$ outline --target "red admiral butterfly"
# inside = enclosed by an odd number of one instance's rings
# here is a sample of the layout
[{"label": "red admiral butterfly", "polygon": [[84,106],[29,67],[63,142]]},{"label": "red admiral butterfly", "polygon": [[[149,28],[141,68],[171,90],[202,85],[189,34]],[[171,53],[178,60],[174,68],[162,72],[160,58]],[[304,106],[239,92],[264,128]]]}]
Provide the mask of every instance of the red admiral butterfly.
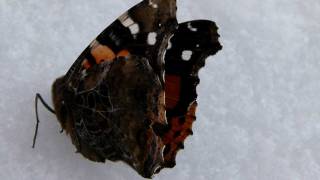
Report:
[{"label": "red admiral butterfly", "polygon": [[[57,79],[52,86],[54,109],[50,108],[43,100],[38,93],[36,97],[36,113],[38,121],[37,102],[38,98],[51,112],[55,113],[62,127],[71,137],[72,142],[83,156],[93,161],[103,162],[107,159],[113,161],[122,160],[132,167],[143,177],[151,178],[153,174],[158,173],[162,168],[175,166],[175,158],[178,151],[184,147],[183,143],[187,136],[192,135],[192,124],[195,120],[196,102],[197,95],[196,87],[199,83],[198,72],[205,64],[205,59],[219,51],[222,47],[218,40],[217,27],[214,22],[203,20],[192,21],[178,24],[176,18],[176,0],[144,0],[121,16],[101,33],[83,52],[65,75]],[[38,123],[37,124],[34,144],[37,133]]]}]

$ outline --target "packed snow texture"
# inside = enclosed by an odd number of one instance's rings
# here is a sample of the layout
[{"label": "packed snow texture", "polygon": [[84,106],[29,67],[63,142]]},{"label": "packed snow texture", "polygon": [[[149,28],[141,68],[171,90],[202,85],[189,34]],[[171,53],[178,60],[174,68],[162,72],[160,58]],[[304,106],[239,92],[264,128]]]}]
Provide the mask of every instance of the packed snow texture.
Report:
[{"label": "packed snow texture", "polygon": [[[206,67],[200,71],[201,82],[198,88],[198,103],[197,120],[194,125],[194,136],[189,137],[185,144],[185,150],[178,152],[176,168],[164,170],[154,178],[158,180],[172,179],[223,180],[316,180],[320,179],[320,5],[320,0],[303,1],[299,0],[245,0],[241,1],[229,0],[178,0],[178,16],[179,22],[195,19],[209,19],[215,21],[219,27],[223,49],[216,56],[208,58]],[[0,97],[0,180],[56,180],[60,179],[75,180],[113,180],[142,179],[135,171],[123,163],[107,162],[103,164],[90,162],[76,152],[68,136],[59,133],[60,128],[55,116],[40,106],[40,128],[35,150],[31,148],[35,123],[34,102],[35,93],[39,92],[51,104],[51,85],[55,78],[65,73],[84,48],[107,26],[121,14],[138,2],[138,0],[123,0],[119,1],[103,0],[90,1],[86,0],[0,0]]]}]

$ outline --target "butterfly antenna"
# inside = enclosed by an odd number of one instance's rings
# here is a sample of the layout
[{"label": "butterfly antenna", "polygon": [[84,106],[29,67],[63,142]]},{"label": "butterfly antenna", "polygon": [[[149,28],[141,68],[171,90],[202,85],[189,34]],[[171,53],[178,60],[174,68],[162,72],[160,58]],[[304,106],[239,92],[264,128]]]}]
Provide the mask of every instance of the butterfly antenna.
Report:
[{"label": "butterfly antenna", "polygon": [[35,105],[36,121],[35,133],[34,135],[32,148],[34,148],[35,147],[36,139],[38,132],[39,123],[40,121],[39,122],[38,111],[38,100],[42,101],[41,102],[47,110],[54,114],[55,114],[55,112],[43,99],[39,93],[37,93],[35,97]]}]

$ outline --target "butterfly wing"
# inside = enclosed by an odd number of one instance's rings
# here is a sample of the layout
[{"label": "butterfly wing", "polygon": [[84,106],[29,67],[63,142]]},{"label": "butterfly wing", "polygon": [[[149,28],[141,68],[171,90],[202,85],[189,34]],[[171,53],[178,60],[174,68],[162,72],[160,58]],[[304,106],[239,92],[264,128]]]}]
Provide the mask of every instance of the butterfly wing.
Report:
[{"label": "butterfly wing", "polygon": [[158,166],[163,163],[162,151],[164,146],[160,137],[155,134],[150,125],[155,122],[165,124],[164,110],[164,82],[163,77],[164,65],[163,58],[169,37],[171,36],[177,25],[175,16],[176,8],[175,0],[145,0],[132,8],[121,16],[101,33],[84,51],[74,63],[66,75],[56,80],[53,86],[53,99],[57,117],[62,126],[70,136],[78,151],[88,159],[95,161],[103,162],[107,159],[115,161],[122,160],[126,162],[139,172],[143,177],[151,177]]},{"label": "butterfly wing", "polygon": [[165,145],[164,154],[165,163],[164,166],[169,167],[175,166],[175,158],[178,150],[184,147],[183,143],[188,135],[192,134],[192,122],[196,119],[195,115],[197,104],[196,100],[197,96],[196,88],[199,83],[198,71],[205,65],[205,61],[208,56],[213,55],[223,48],[218,41],[219,35],[217,32],[218,29],[214,22],[203,20],[197,20],[180,24],[170,41],[170,44],[165,56],[165,83],[166,105],[166,113],[168,124],[168,126],[162,130],[162,138]]},{"label": "butterfly wing", "polygon": [[[198,72],[204,65],[206,57],[214,54],[221,49],[218,39],[217,27],[213,22],[201,20],[180,24],[176,31],[177,24],[175,16],[176,8],[175,0],[145,0],[126,12],[101,33],[84,51],[74,63],[67,73],[53,84],[53,99],[57,116],[61,125],[69,134],[78,151],[86,157],[94,161],[117,160],[122,160],[126,162],[139,172],[143,177],[150,177],[160,165],[164,167],[174,167],[177,151],[182,148],[185,138],[192,133],[192,124],[195,119],[196,103],[196,87],[199,82]],[[174,34],[170,40],[171,44],[167,50],[163,61],[167,43],[174,31]],[[167,125],[164,116],[164,102],[166,107]],[[162,77],[165,69],[165,78]],[[150,128],[153,123],[157,124]]]},{"label": "butterfly wing", "polygon": [[163,70],[163,54],[167,45],[168,39],[176,28],[177,24],[176,17],[176,5],[175,0],[145,0],[135,6],[122,15],[101,33],[83,52],[75,62],[65,76],[67,82],[72,88],[76,88],[83,69],[87,69],[91,67],[95,64],[99,64],[103,61],[112,61],[115,57],[124,56],[131,54],[147,58],[149,61],[152,67],[159,76],[162,76]]}]

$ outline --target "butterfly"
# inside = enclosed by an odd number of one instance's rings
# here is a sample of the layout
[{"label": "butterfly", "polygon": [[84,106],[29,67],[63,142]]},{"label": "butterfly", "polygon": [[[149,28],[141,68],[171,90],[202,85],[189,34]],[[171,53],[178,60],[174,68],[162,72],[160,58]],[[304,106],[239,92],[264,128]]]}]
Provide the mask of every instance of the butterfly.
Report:
[{"label": "butterfly", "polygon": [[[150,178],[164,168],[171,168],[175,166],[177,152],[184,147],[184,141],[188,136],[193,134],[192,125],[196,118],[197,98],[196,88],[199,83],[198,71],[205,65],[205,61],[208,56],[216,54],[222,47],[219,42],[218,28],[214,22],[207,20],[198,20],[181,23],[176,22],[176,0],[144,0],[127,11],[116,20],[92,41],[76,60],[66,74],[55,81],[52,86],[52,95],[54,108],[49,107],[40,95],[36,94],[36,116],[39,123],[37,108],[38,100],[42,102],[46,108],[56,115],[62,129],[69,135],[78,152],[88,159],[96,162],[115,161],[123,161],[133,168],[143,177]],[[33,145],[34,146],[38,129],[37,123]]]}]

